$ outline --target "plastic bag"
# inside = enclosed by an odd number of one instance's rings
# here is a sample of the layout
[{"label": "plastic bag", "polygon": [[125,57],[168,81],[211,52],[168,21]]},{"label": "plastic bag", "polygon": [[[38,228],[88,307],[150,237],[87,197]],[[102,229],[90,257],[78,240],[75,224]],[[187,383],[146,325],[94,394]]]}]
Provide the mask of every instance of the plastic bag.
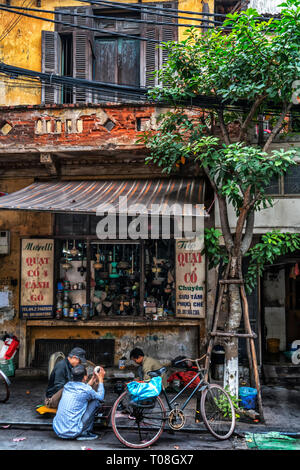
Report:
[{"label": "plastic bag", "polygon": [[138,382],[134,381],[127,384],[127,388],[132,399],[132,401],[136,402],[150,398],[156,397],[160,394],[162,387],[162,377],[153,377],[150,381],[146,382]]}]

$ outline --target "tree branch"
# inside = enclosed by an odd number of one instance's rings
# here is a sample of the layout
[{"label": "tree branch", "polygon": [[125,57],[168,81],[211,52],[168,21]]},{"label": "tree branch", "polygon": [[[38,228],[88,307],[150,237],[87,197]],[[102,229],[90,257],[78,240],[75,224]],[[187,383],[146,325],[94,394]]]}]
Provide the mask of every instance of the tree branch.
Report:
[{"label": "tree branch", "polygon": [[247,219],[245,232],[243,240],[241,244],[241,250],[243,256],[246,252],[247,252],[250,247],[252,241],[254,225],[255,213],[253,209],[249,214]]},{"label": "tree branch", "polygon": [[263,151],[266,152],[276,136],[280,131],[282,128],[284,124],[284,119],[291,108],[292,106],[292,102],[288,103],[290,104],[286,103],[285,102],[283,110],[276,124],[268,138],[263,148]]},{"label": "tree branch", "polygon": [[229,145],[231,143],[230,140],[229,134],[225,124],[224,118],[224,114],[223,109],[218,109],[218,112],[217,110],[220,125],[224,141],[226,145]]},{"label": "tree branch", "polygon": [[248,128],[253,118],[255,113],[259,107],[260,105],[266,97],[265,93],[262,95],[258,96],[252,106],[250,111],[242,125],[241,128],[239,136],[239,141],[243,141],[245,137]]},{"label": "tree branch", "polygon": [[208,168],[202,166],[203,170],[205,174],[209,180],[212,187],[218,199],[219,207],[219,211],[222,231],[224,238],[225,246],[229,254],[233,246],[234,245],[229,223],[228,216],[227,206],[226,201],[223,197],[218,194],[218,189],[214,181],[211,177]]}]

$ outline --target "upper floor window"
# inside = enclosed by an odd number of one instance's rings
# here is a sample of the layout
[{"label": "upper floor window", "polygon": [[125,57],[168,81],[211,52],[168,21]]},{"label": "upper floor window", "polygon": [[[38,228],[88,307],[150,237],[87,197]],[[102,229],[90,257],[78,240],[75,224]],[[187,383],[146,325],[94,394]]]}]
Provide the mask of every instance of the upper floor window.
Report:
[{"label": "upper floor window", "polygon": [[[74,25],[56,24],[56,31],[42,31],[42,72],[101,82],[135,86],[153,86],[157,84],[157,78],[153,75],[154,71],[162,67],[167,58],[166,53],[156,46],[159,44],[150,39],[164,42],[177,39],[177,18],[161,16],[153,12],[114,9],[97,6],[97,8],[73,7],[58,9],[56,20]],[[42,103],[84,103],[100,101],[99,95],[91,90],[77,87],[71,88],[65,86],[59,89],[51,85],[43,86]],[[150,6],[159,6],[167,11],[171,8],[177,8],[177,3],[149,3]],[[75,25],[89,27],[92,30],[78,29]],[[82,16],[72,16],[73,12]],[[148,39],[148,41],[140,40],[140,38]]]},{"label": "upper floor window", "polygon": [[287,196],[298,195],[300,194],[300,164],[293,166],[292,165],[284,176],[277,177],[272,179],[271,183],[267,189],[266,193],[274,196],[279,195],[283,195]]}]

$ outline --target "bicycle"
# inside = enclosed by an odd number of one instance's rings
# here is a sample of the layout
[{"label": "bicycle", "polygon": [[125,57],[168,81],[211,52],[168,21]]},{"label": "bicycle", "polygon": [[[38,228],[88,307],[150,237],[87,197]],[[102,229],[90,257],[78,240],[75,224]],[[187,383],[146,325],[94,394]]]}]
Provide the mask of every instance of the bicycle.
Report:
[{"label": "bicycle", "polygon": [[2,370],[0,370],[0,402],[2,403],[6,403],[4,402],[8,401],[10,394],[10,387],[11,383],[10,381]]},{"label": "bicycle", "polygon": [[[198,371],[188,384],[170,400],[163,385],[162,392],[168,408],[168,413],[160,396],[138,402],[133,402],[128,391],[123,392],[115,402],[112,409],[111,418],[112,427],[115,435],[121,443],[128,447],[138,449],[147,447],[156,442],[163,432],[167,420],[170,428],[175,431],[182,429],[186,421],[184,410],[190,401],[197,393],[202,394],[197,396],[197,408],[200,401],[200,410],[196,408],[196,413],[201,414],[204,423],[209,432],[215,437],[220,440],[228,439],[233,433],[235,426],[235,412],[233,404],[229,395],[219,384],[209,384],[206,380],[207,371],[200,367],[199,362],[204,356],[199,359],[185,359],[177,362],[189,361],[196,364]],[[198,377],[200,381],[191,392],[181,407],[176,401]],[[161,376],[168,368],[162,367],[161,369],[147,373],[152,377]]]}]

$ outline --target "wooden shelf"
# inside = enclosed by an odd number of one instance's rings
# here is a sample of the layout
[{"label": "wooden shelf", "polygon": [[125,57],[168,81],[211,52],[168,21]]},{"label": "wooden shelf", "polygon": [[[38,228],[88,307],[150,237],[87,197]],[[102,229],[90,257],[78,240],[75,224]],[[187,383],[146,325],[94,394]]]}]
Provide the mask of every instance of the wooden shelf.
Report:
[{"label": "wooden shelf", "polygon": [[49,319],[43,320],[26,319],[26,326],[31,327],[39,327],[43,326],[52,327],[117,327],[121,328],[124,327],[139,327],[149,326],[153,327],[168,326],[172,326],[176,327],[183,326],[198,326],[200,319],[185,319],[181,318],[162,320],[149,320],[136,318],[132,319],[121,317],[122,318],[114,318],[108,319],[99,319],[84,321],[74,321]]}]

